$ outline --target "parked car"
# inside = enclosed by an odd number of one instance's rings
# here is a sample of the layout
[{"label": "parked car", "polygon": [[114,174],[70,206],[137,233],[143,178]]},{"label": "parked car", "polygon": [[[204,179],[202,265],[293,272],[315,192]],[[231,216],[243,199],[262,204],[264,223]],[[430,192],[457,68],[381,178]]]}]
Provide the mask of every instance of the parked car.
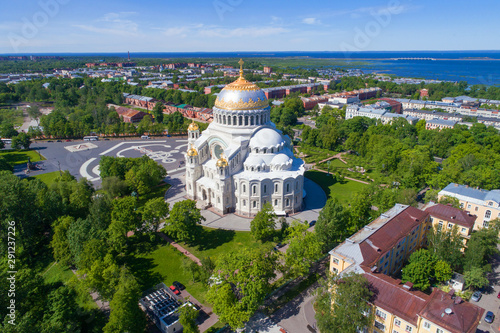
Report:
[{"label": "parked car", "polygon": [[500,291],[497,296],[497,298],[500,298]]},{"label": "parked car", "polygon": [[494,315],[492,311],[488,311],[486,314],[485,318],[485,322],[490,323],[492,323],[494,319]]},{"label": "parked car", "polygon": [[481,299],[482,295],[480,291],[475,291],[477,292],[474,292],[471,298],[471,301],[477,302]]},{"label": "parked car", "polygon": [[316,220],[311,220],[313,221],[309,222],[309,226],[311,227],[315,225],[316,224]]},{"label": "parked car", "polygon": [[71,142],[71,140],[70,139],[66,139],[65,142]]},{"label": "parked car", "polygon": [[62,140],[56,140],[56,142],[62,142]]},{"label": "parked car", "polygon": [[172,292],[176,295],[180,295],[180,291],[174,286],[173,285],[169,287]]},{"label": "parked car", "polygon": [[109,141],[111,139],[107,138],[104,138],[105,141]]},{"label": "parked car", "polygon": [[177,281],[174,281],[173,283],[173,287],[174,286],[179,290],[184,290],[185,288],[185,286],[181,283]]}]

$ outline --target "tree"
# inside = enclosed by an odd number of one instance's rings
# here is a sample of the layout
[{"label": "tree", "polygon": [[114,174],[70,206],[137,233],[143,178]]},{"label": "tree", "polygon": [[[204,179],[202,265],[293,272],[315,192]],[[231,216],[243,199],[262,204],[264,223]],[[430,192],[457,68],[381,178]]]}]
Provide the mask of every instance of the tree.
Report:
[{"label": "tree", "polygon": [[[100,241],[94,239],[86,243],[85,253],[84,257],[87,259],[85,267],[82,268],[82,272],[86,273],[85,284],[92,290],[96,290],[104,299],[111,300],[121,281],[121,272],[120,267],[110,253],[106,254],[104,258],[102,258],[102,251],[95,247],[100,245]],[[89,251],[87,250],[90,248],[94,248]]]},{"label": "tree", "polygon": [[189,303],[186,303],[178,309],[179,317],[179,321],[183,328],[183,333],[200,333],[197,323],[196,325],[196,320],[199,314],[197,310]]},{"label": "tree", "polygon": [[341,276],[334,275],[330,273],[326,280],[323,280],[320,287],[317,291],[316,302],[316,318],[319,331],[323,333],[337,333],[341,327],[343,333],[356,333],[372,326],[374,318],[372,308],[370,301],[373,293],[369,288],[369,283],[363,275],[351,273],[345,274]]},{"label": "tree", "polygon": [[349,218],[349,214],[341,204],[335,199],[329,199],[326,204],[320,212],[315,228],[315,232],[320,242],[323,243],[323,252],[332,249],[335,244],[344,240],[348,234]]},{"label": "tree", "polygon": [[53,224],[54,235],[53,236],[50,245],[53,249],[54,259],[64,266],[69,266],[73,261],[71,253],[67,235],[70,225],[75,222],[74,218],[70,216],[64,216],[55,221]]},{"label": "tree", "polygon": [[5,123],[0,126],[0,137],[5,138],[12,138],[18,135],[18,133],[14,128],[14,127],[12,123]]},{"label": "tree", "polygon": [[192,278],[193,284],[196,280],[196,277],[199,276],[200,268],[197,263],[190,259],[186,257],[185,256],[182,260],[181,265],[185,273],[190,274]]},{"label": "tree", "polygon": [[256,250],[242,249],[236,252],[225,253],[218,258],[216,267],[214,271],[218,272],[221,283],[212,285],[207,294],[207,299],[213,306],[213,311],[219,316],[219,320],[230,325],[233,328],[241,328],[250,318],[262,303],[267,293],[271,291],[271,281],[275,276],[276,260],[276,256],[270,248],[266,249],[261,248]]},{"label": "tree", "polygon": [[145,155],[137,160],[134,165],[125,173],[125,179],[130,188],[134,189],[141,195],[145,194],[150,192],[153,187],[156,186],[163,180],[167,173],[164,167]]},{"label": "tree", "polygon": [[438,260],[435,266],[435,276],[437,281],[442,282],[448,281],[451,279],[453,272],[451,266],[446,262],[442,260]]},{"label": "tree", "polygon": [[104,333],[126,332],[135,333],[135,332],[140,333],[144,332],[146,325],[146,320],[143,311],[139,308],[138,303],[141,294],[141,290],[139,285],[135,278],[128,272],[126,268],[122,268],[121,270],[118,288],[110,303],[110,308],[111,310],[109,320],[103,330]]},{"label": "tree", "polygon": [[200,233],[201,229],[199,224],[206,219],[201,215],[200,210],[196,208],[196,202],[192,200],[183,200],[185,201],[176,202],[171,211],[167,222],[166,229],[169,233],[173,235],[175,239],[182,242],[193,243]]},{"label": "tree", "polygon": [[462,266],[463,256],[461,251],[464,246],[462,237],[459,232],[458,227],[454,226],[451,231],[443,231],[439,225],[436,225],[427,232],[428,250],[435,254],[437,258],[449,264],[453,269],[458,270]]},{"label": "tree", "polygon": [[412,282],[414,287],[423,291],[427,290],[430,286],[430,281],[435,275],[435,266],[438,260],[435,254],[425,249],[421,249],[411,254],[407,265],[402,269],[402,278],[403,282]]},{"label": "tree", "polygon": [[34,120],[38,120],[42,114],[40,111],[39,107],[36,105],[31,105],[27,110],[29,116]]},{"label": "tree", "polygon": [[164,107],[163,103],[159,101],[159,102],[156,103],[152,111],[156,123],[163,123],[163,117],[164,119],[163,111]]},{"label": "tree", "polygon": [[489,284],[489,282],[485,275],[485,271],[480,267],[473,267],[469,270],[464,272],[464,277],[466,282],[466,286],[469,288],[474,289],[479,289]]},{"label": "tree", "polygon": [[25,149],[29,149],[31,143],[29,135],[25,133],[19,133],[18,135],[12,138],[12,145],[11,143],[12,148],[17,149],[21,149],[21,148]]},{"label": "tree", "polygon": [[295,278],[307,275],[312,264],[321,257],[322,249],[322,244],[319,240],[314,232],[308,232],[309,224],[306,222],[293,221],[287,239],[289,246],[284,255],[284,262],[282,270],[287,278]]},{"label": "tree", "polygon": [[438,202],[441,204],[446,205],[450,205],[455,208],[460,209],[460,203],[458,199],[454,197],[447,196],[443,196]]},{"label": "tree", "polygon": [[121,197],[130,193],[127,182],[123,180],[116,176],[109,176],[111,177],[107,177],[102,180],[102,187],[104,191],[106,191],[111,198]]},{"label": "tree", "polygon": [[168,215],[169,211],[169,205],[163,197],[159,197],[148,200],[145,204],[142,211],[142,217],[146,231],[153,232],[158,232],[161,221],[165,219]]},{"label": "tree", "polygon": [[464,271],[469,271],[474,267],[485,268],[488,264],[489,259],[498,252],[497,246],[498,242],[498,220],[489,221],[491,227],[481,229],[472,233],[470,240],[468,242],[464,258]]},{"label": "tree", "polygon": [[111,216],[111,224],[109,225],[108,232],[109,238],[108,240],[115,250],[121,253],[124,249],[128,231],[134,231],[140,227],[141,222],[138,214],[136,211],[136,199],[130,196],[114,200]]},{"label": "tree", "polygon": [[263,242],[272,238],[275,232],[276,220],[275,222],[276,216],[272,206],[270,202],[267,202],[257,214],[251,222],[251,233],[254,238]]},{"label": "tree", "polygon": [[52,292],[48,296],[48,309],[45,311],[42,324],[42,333],[49,333],[56,332],[67,333],[80,332],[81,329],[77,311],[78,307],[76,300],[76,292],[72,289],[66,286],[62,286]]}]

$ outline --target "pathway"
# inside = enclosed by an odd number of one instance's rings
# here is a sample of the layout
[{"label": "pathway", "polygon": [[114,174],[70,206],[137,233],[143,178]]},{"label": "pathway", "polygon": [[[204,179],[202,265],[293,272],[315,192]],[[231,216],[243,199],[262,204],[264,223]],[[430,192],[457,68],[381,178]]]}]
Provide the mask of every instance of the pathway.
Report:
[{"label": "pathway", "polygon": [[187,257],[198,264],[200,266],[202,266],[200,259],[199,259],[191,253],[177,243],[167,236],[162,232],[159,232],[160,237],[162,238]]},{"label": "pathway", "polygon": [[[344,178],[350,180],[365,184],[371,184],[368,182],[364,181],[349,177],[345,176],[344,177]],[[324,173],[328,173],[327,171],[316,168],[313,169]]]}]

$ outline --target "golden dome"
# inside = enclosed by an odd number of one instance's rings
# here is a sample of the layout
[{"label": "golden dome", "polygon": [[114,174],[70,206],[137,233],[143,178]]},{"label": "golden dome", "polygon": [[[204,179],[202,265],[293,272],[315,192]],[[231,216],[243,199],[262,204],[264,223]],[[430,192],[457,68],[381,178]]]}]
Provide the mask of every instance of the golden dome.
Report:
[{"label": "golden dome", "polygon": [[199,130],[199,128],[198,124],[195,123],[193,119],[192,122],[193,123],[190,123],[188,127],[188,131],[195,131]]},{"label": "golden dome", "polygon": [[263,109],[269,107],[269,102],[264,92],[257,85],[246,80],[243,75],[243,60],[240,60],[240,77],[235,81],[225,86],[219,94],[215,102],[215,107],[227,110],[244,110]]},{"label": "golden dome", "polygon": [[228,165],[228,161],[222,156],[221,156],[216,163],[216,166],[219,167],[227,167]]},{"label": "golden dome", "polygon": [[187,155],[191,157],[193,156],[197,156],[198,154],[197,150],[195,149],[193,145],[191,145],[191,148],[187,151]]}]

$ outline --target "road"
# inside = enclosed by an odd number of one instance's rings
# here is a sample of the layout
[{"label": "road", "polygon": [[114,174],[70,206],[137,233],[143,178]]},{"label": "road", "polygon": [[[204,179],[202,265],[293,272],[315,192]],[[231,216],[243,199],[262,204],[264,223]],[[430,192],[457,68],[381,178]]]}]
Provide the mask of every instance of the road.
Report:
[{"label": "road", "polygon": [[487,311],[491,311],[495,314],[495,318],[492,324],[489,324],[484,321],[484,314],[479,327],[478,325],[477,333],[489,332],[493,333],[499,331],[500,321],[500,301],[497,297],[500,291],[500,255],[497,254],[491,263],[493,270],[488,276],[488,278],[490,281],[490,286],[482,296],[478,303],[472,302],[485,309],[485,315]]}]

